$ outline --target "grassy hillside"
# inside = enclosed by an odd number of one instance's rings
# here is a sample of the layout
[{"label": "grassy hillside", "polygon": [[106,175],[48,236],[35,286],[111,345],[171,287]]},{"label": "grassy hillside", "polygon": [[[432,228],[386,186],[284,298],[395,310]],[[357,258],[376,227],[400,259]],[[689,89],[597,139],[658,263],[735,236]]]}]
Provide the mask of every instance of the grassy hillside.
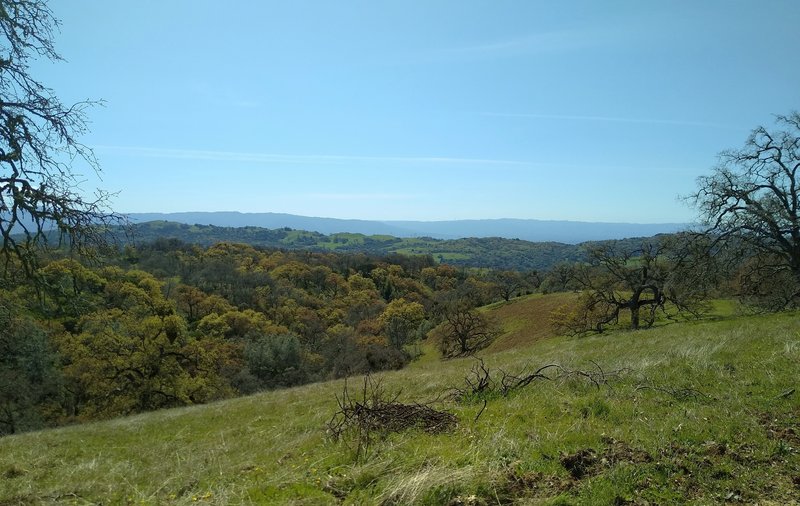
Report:
[{"label": "grassy hillside", "polygon": [[577,295],[573,293],[556,293],[547,295],[536,294],[518,298],[505,302],[499,302],[490,306],[487,310],[502,324],[503,334],[487,349],[488,353],[523,347],[541,339],[556,336],[556,331],[551,324],[551,313],[559,307],[575,299]]},{"label": "grassy hillside", "polygon": [[800,325],[797,313],[724,318],[717,321],[673,324],[646,331],[581,338],[549,337],[539,318],[525,318],[558,301],[547,297],[534,297],[489,309],[504,320],[507,332],[483,358],[492,374],[530,372],[550,363],[565,369],[547,369],[553,380],[536,380],[504,397],[497,391],[456,401],[442,396],[449,387],[465,387],[464,378],[477,361],[467,358],[443,362],[426,357],[405,370],[380,375],[385,390],[400,391],[399,402],[424,402],[439,398],[432,406],[456,414],[460,424],[450,432],[430,434],[417,430],[388,434],[357,456],[351,439],[332,442],[324,427],[338,407],[334,396],[342,391],[343,381],[316,384],[218,403],[0,439],[0,504],[565,504],[718,504],[723,503],[796,504],[800,488],[800,393],[794,392],[800,379]]}]

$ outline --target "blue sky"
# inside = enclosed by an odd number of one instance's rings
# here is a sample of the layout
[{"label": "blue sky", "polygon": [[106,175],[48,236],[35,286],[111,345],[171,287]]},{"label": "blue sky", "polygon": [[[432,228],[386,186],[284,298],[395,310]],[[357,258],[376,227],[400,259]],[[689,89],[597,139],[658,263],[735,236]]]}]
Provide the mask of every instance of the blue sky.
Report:
[{"label": "blue sky", "polygon": [[102,182],[87,173],[85,186],[118,191],[114,207],[121,212],[215,211],[278,212],[342,218],[435,220],[501,217],[654,223],[691,221],[695,212],[678,198],[694,190],[696,177],[710,171],[720,150],[742,146],[750,130],[800,106],[800,67],[795,63],[800,42],[800,1],[781,1],[432,1],[152,1],[120,2],[78,0],[51,4],[63,24],[55,42],[66,63],[37,65],[33,71],[65,100],[105,99],[105,107],[90,110],[91,132],[82,139],[95,150],[102,165]]}]

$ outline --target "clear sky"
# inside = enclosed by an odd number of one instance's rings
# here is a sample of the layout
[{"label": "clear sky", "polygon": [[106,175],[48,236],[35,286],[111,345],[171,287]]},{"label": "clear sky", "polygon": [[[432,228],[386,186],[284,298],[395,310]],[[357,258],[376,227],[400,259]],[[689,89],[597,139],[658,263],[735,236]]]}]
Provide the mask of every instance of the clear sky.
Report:
[{"label": "clear sky", "polygon": [[711,170],[719,150],[742,146],[751,129],[800,107],[800,0],[722,1],[349,0],[147,1],[70,0],[50,2],[63,24],[55,44],[67,63],[37,65],[33,72],[66,101],[103,98],[106,106],[89,111],[93,130],[82,140],[94,148],[104,170],[99,184],[87,173],[87,184],[118,192],[114,208],[121,212],[231,211],[288,213],[341,218],[433,220],[500,217],[653,223],[691,221],[695,212],[678,198],[694,190],[696,177]]}]

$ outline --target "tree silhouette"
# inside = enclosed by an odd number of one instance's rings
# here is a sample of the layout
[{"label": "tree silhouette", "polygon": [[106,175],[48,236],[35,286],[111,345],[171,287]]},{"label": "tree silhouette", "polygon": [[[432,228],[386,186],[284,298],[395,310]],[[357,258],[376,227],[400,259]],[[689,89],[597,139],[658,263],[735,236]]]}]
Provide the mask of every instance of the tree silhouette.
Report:
[{"label": "tree silhouette", "polygon": [[711,175],[698,178],[699,190],[689,197],[698,208],[706,233],[715,238],[715,245],[738,251],[742,264],[740,275],[742,289],[757,296],[783,294],[778,298],[773,297],[772,304],[780,307],[800,301],[800,198],[798,194],[800,182],[800,114],[796,111],[786,116],[776,116],[776,124],[781,128],[771,131],[761,125],[753,131],[742,149],[722,151],[719,163]]},{"label": "tree silhouette", "polygon": [[90,170],[99,171],[98,163],[91,149],[78,140],[87,130],[86,110],[97,102],[83,101],[67,106],[62,103],[51,89],[35,79],[30,73],[30,62],[36,59],[63,60],[53,46],[53,35],[59,25],[46,3],[40,0],[1,0],[0,5],[0,237],[0,256],[7,270],[11,260],[16,258],[29,276],[36,268],[36,250],[49,244],[52,230],[60,245],[64,241],[72,247],[82,250],[102,242],[105,235],[100,225],[118,221],[120,217],[107,211],[108,193],[99,192],[87,197],[79,188],[81,165]]}]

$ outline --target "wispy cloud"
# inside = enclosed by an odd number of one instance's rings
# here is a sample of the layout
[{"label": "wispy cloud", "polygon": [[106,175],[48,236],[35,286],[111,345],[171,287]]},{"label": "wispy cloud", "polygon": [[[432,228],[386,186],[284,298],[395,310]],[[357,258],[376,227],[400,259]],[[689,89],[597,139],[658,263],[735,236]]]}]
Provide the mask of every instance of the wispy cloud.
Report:
[{"label": "wispy cloud", "polygon": [[569,28],[558,30],[543,31],[490,40],[478,41],[457,46],[445,47],[431,50],[422,57],[425,60],[435,61],[488,59],[565,53],[606,48],[610,46],[629,45],[632,40],[641,40],[652,35],[643,32],[640,27],[633,26],[612,30],[606,27],[589,27]]},{"label": "wispy cloud", "polygon": [[420,198],[420,195],[408,194],[384,193],[305,193],[301,195],[304,198],[316,200],[343,201],[351,202],[354,201],[385,201],[392,200],[396,201],[413,200]]},{"label": "wispy cloud", "polygon": [[482,116],[544,120],[574,121],[593,122],[603,122],[637,124],[648,124],[663,125],[684,126],[741,130],[741,128],[734,125],[718,123],[686,120],[678,120],[654,118],[639,118],[608,116],[578,115],[542,114],[530,113],[480,113]]},{"label": "wispy cloud", "polygon": [[[293,155],[241,152],[149,148],[143,147],[99,145],[93,146],[96,151],[116,153],[136,157],[231,162],[242,162],[277,165],[286,164],[309,165],[350,165],[354,168],[364,168],[364,164],[388,164],[412,166],[434,166],[438,168],[457,167],[461,169],[492,167],[495,171],[504,168],[526,171],[533,170],[541,170],[545,171],[578,169],[599,171],[628,169],[662,171],[696,171],[697,167],[661,166],[629,166],[577,163],[556,162],[540,160],[516,160],[440,157],[387,157],[331,155]],[[332,200],[356,200],[372,198],[377,194],[337,193],[319,193],[314,195],[304,194],[304,196]],[[386,199],[410,199],[420,195],[408,195],[389,194],[376,197]],[[581,118],[557,116],[560,119]],[[551,118],[547,114],[542,117]]]},{"label": "wispy cloud", "polygon": [[558,52],[574,50],[590,46],[591,40],[587,33],[575,30],[562,30],[560,31],[542,32],[515,37],[462,46],[445,48],[434,51],[433,56],[446,57],[491,57],[501,55],[509,55]]},{"label": "wispy cloud", "polygon": [[258,109],[263,107],[263,104],[261,102],[253,100],[233,100],[228,104],[236,108],[251,109]]},{"label": "wispy cloud", "polygon": [[212,161],[245,162],[268,164],[331,164],[336,165],[363,162],[369,162],[411,164],[459,165],[527,165],[526,162],[512,160],[432,156],[372,156],[350,155],[306,155],[204,150],[182,149],[169,149],[129,146],[98,145],[94,146],[96,150],[150,158],[181,159]]}]

